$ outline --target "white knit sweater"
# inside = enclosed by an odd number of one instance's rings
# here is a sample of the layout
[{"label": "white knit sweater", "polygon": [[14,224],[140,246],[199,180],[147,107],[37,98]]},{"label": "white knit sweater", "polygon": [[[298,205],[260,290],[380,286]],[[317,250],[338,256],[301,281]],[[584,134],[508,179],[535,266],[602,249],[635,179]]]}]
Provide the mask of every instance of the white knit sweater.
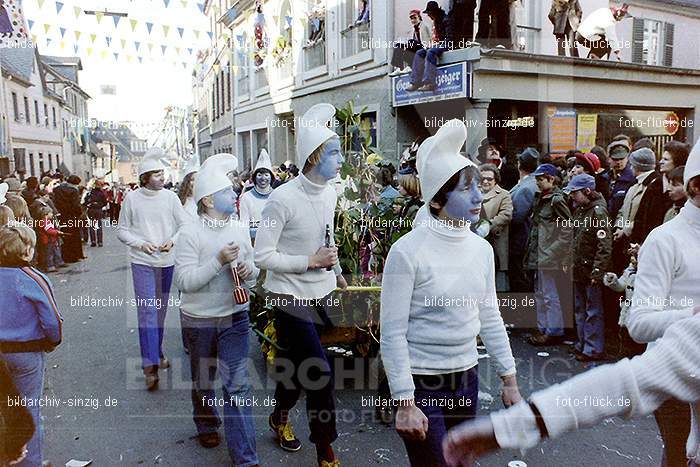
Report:
[{"label": "white knit sweater", "polygon": [[253,251],[247,227],[236,220],[218,221],[203,215],[195,222],[189,224],[181,230],[176,248],[175,283],[182,293],[180,310],[186,315],[201,318],[224,317],[247,309],[249,304],[235,304],[233,297],[234,286],[230,264],[222,265],[218,259],[218,254],[224,246],[231,242],[239,246],[239,255],[236,263],[246,263],[253,268],[253,276],[247,280],[245,286],[249,287],[254,285],[259,270],[253,266]]},{"label": "white knit sweater", "polygon": [[332,272],[325,269],[308,269],[308,257],[314,255],[325,242],[325,227],[329,224],[331,233],[331,242],[333,246],[334,218],[337,196],[333,186],[329,184],[319,185],[310,181],[302,174],[274,190],[263,209],[261,223],[257,233],[255,247],[255,262],[256,266],[267,271],[264,288],[274,293],[291,295],[301,299],[312,299],[323,298],[336,288],[336,276],[342,272],[338,264]]},{"label": "white knit sweater", "polygon": [[[667,399],[672,398],[693,403],[691,429],[687,444],[688,457],[700,462],[700,432],[698,421],[700,394],[700,360],[697,356],[700,343],[700,316],[692,316],[693,306],[700,304],[700,208],[688,202],[677,217],[652,231],[640,252],[633,303],[628,322],[630,335],[640,342],[648,342],[658,339],[643,355],[611,365],[602,366],[534,394],[532,398],[542,415],[550,436],[555,437],[569,431],[594,425],[611,416],[635,417],[651,413]],[[491,414],[499,446],[506,448],[525,448],[533,446],[540,438],[534,418],[527,404],[522,403],[509,410]],[[604,400],[604,405],[592,403]]]},{"label": "white knit sweater", "polygon": [[496,300],[494,260],[493,251],[489,243],[469,230],[452,228],[433,218],[433,222],[415,228],[396,242],[391,248],[384,268],[381,297],[381,349],[393,399],[413,399],[414,393],[413,375],[443,374],[466,370],[478,364],[476,336],[480,335],[489,353],[493,356],[501,376],[515,374],[515,365],[508,338]]},{"label": "white knit sweater", "polygon": [[117,231],[118,239],[130,247],[129,252],[131,263],[145,265],[153,267],[168,267],[174,264],[174,251],[164,252],[157,251],[150,256],[139,248],[147,242],[160,246],[169,241],[176,242],[176,234],[181,227],[191,221],[190,217],[185,211],[177,195],[171,191],[166,189],[155,191],[143,188],[129,193],[125,198],[121,209]]}]

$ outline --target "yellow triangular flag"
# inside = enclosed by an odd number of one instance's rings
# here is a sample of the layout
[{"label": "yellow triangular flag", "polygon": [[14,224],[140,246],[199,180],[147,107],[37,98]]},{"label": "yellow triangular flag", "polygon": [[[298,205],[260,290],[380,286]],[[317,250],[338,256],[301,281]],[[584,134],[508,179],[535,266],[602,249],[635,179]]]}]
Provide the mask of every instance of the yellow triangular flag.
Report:
[{"label": "yellow triangular flag", "polygon": [[90,37],[92,43],[94,43],[96,39],[97,35],[95,34],[91,34]]},{"label": "yellow triangular flag", "polygon": [[32,35],[32,41],[35,45],[38,41],[38,39],[37,35]]},{"label": "yellow triangular flag", "polygon": [[180,47],[175,47],[177,55],[180,55],[181,49]]},{"label": "yellow triangular flag", "polygon": [[93,48],[87,48],[87,52],[88,56],[91,56],[93,52]]},{"label": "yellow triangular flag", "polygon": [[82,12],[82,11],[81,7],[77,6],[74,7],[74,11],[76,18],[78,18]]},{"label": "yellow triangular flag", "polygon": [[170,29],[170,26],[166,25],[163,25],[163,28],[164,36],[167,37]]},{"label": "yellow triangular flag", "polygon": [[138,20],[133,19],[131,20],[130,20],[132,32],[134,32],[138,23]]},{"label": "yellow triangular flag", "polygon": [[100,55],[102,59],[106,58],[106,57],[108,53],[108,51],[104,50],[103,49],[100,53]]},{"label": "yellow triangular flag", "polygon": [[152,43],[148,43],[148,46],[149,52],[152,52],[153,46],[154,48],[154,44]]},{"label": "yellow triangular flag", "polygon": [[187,6],[187,2],[188,4],[187,0],[181,0],[181,2],[183,6],[183,8],[186,8]]},{"label": "yellow triangular flag", "polygon": [[80,41],[79,40],[81,36],[81,32],[80,31],[76,31],[74,32],[76,40],[76,41]]},{"label": "yellow triangular flag", "polygon": [[124,39],[122,39],[121,42],[122,49],[125,49],[126,45],[126,40]]},{"label": "yellow triangular flag", "polygon": [[198,40],[200,36],[200,31],[198,30],[194,30],[194,31],[195,36]]},{"label": "yellow triangular flag", "polygon": [[133,58],[131,55],[127,55],[127,61],[130,62],[134,59]]},{"label": "yellow triangular flag", "polygon": [[100,23],[104,15],[104,12],[100,12],[99,11],[95,12],[96,19],[98,24]]},{"label": "yellow triangular flag", "polygon": [[42,8],[43,5],[45,0],[38,0],[38,3],[37,1],[39,8]]},{"label": "yellow triangular flag", "polygon": [[60,44],[60,48],[63,49],[65,48],[65,41],[61,41]]},{"label": "yellow triangular flag", "polygon": [[46,35],[50,31],[51,25],[47,24],[44,24],[44,28]]},{"label": "yellow triangular flag", "polygon": [[219,73],[220,69],[221,68],[219,64],[214,64],[213,67],[213,71],[214,69],[215,73]]}]

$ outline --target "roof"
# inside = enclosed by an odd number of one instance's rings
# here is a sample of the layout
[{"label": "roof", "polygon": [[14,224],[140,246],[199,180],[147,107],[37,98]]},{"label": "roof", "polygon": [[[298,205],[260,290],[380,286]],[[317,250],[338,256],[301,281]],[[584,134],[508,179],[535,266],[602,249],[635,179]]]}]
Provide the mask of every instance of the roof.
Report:
[{"label": "roof", "polygon": [[27,82],[31,82],[31,76],[34,69],[35,49],[26,47],[4,47],[0,49],[0,62],[4,70],[10,74],[18,78]]},{"label": "roof", "polygon": [[120,125],[119,128],[101,128],[91,129],[91,140],[98,142],[107,141],[115,145],[117,159],[121,161],[129,161],[143,156],[144,151],[131,151],[131,141],[136,140],[143,141],[135,135],[127,125]]},{"label": "roof", "polygon": [[64,57],[46,56],[42,55],[41,59],[50,66],[63,77],[77,84],[78,82],[78,76],[77,72],[82,70],[82,63],[79,57]]}]

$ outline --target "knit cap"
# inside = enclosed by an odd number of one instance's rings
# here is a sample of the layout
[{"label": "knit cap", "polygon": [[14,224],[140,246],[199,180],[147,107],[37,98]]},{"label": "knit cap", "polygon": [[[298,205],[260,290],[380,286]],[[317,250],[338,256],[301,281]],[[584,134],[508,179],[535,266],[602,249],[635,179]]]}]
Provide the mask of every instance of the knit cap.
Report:
[{"label": "knit cap", "polygon": [[642,148],[635,151],[630,154],[630,161],[633,167],[639,170],[644,171],[650,171],[656,169],[656,159],[655,155],[653,151],[647,148]]}]

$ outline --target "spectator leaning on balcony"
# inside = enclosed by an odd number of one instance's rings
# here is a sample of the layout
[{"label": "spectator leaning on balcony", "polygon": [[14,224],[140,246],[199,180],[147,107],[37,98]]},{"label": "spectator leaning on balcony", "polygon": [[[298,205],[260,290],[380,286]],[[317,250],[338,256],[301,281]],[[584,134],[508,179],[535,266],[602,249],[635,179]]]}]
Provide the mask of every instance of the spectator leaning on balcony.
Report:
[{"label": "spectator leaning on balcony", "polygon": [[579,57],[579,53],[575,36],[582,19],[582,10],[578,0],[553,0],[548,17],[553,25],[553,33],[556,39],[558,48],[558,55],[562,56],[566,56],[566,42],[568,41],[570,49],[570,56],[575,57]]},{"label": "spectator leaning on balcony", "polygon": [[479,27],[476,37],[477,41],[488,47],[512,48],[512,38],[516,35],[513,26],[516,26],[515,13],[516,4],[522,4],[521,0],[481,0],[478,16],[479,16]]},{"label": "spectator leaning on balcony", "polygon": [[621,48],[616,31],[616,24],[627,16],[629,5],[624,3],[621,8],[614,7],[597,9],[582,21],[576,33],[576,40],[585,47],[591,49],[587,58],[600,59],[606,56],[610,57],[610,52],[614,52],[618,61],[621,61]]},{"label": "spectator leaning on balcony", "polygon": [[407,89],[410,91],[433,91],[436,87],[437,65],[438,58],[446,51],[450,48],[452,41],[450,20],[444,10],[440,7],[436,1],[432,0],[427,3],[426,9],[424,11],[433,22],[432,43],[430,48],[418,50],[413,60],[412,69],[410,80],[411,84]]},{"label": "spectator leaning on balcony", "polygon": [[455,48],[465,48],[474,39],[474,21],[475,11],[477,3],[476,0],[450,0],[450,6],[448,15],[452,26],[452,38],[455,42]]},{"label": "spectator leaning on balcony", "polygon": [[431,40],[430,28],[422,18],[419,9],[414,9],[409,12],[409,17],[412,27],[412,37],[405,42],[398,42],[394,44],[391,63],[392,69],[388,76],[396,76],[402,73],[411,73],[411,68],[407,64],[412,63],[415,57],[416,52],[424,48]]}]

